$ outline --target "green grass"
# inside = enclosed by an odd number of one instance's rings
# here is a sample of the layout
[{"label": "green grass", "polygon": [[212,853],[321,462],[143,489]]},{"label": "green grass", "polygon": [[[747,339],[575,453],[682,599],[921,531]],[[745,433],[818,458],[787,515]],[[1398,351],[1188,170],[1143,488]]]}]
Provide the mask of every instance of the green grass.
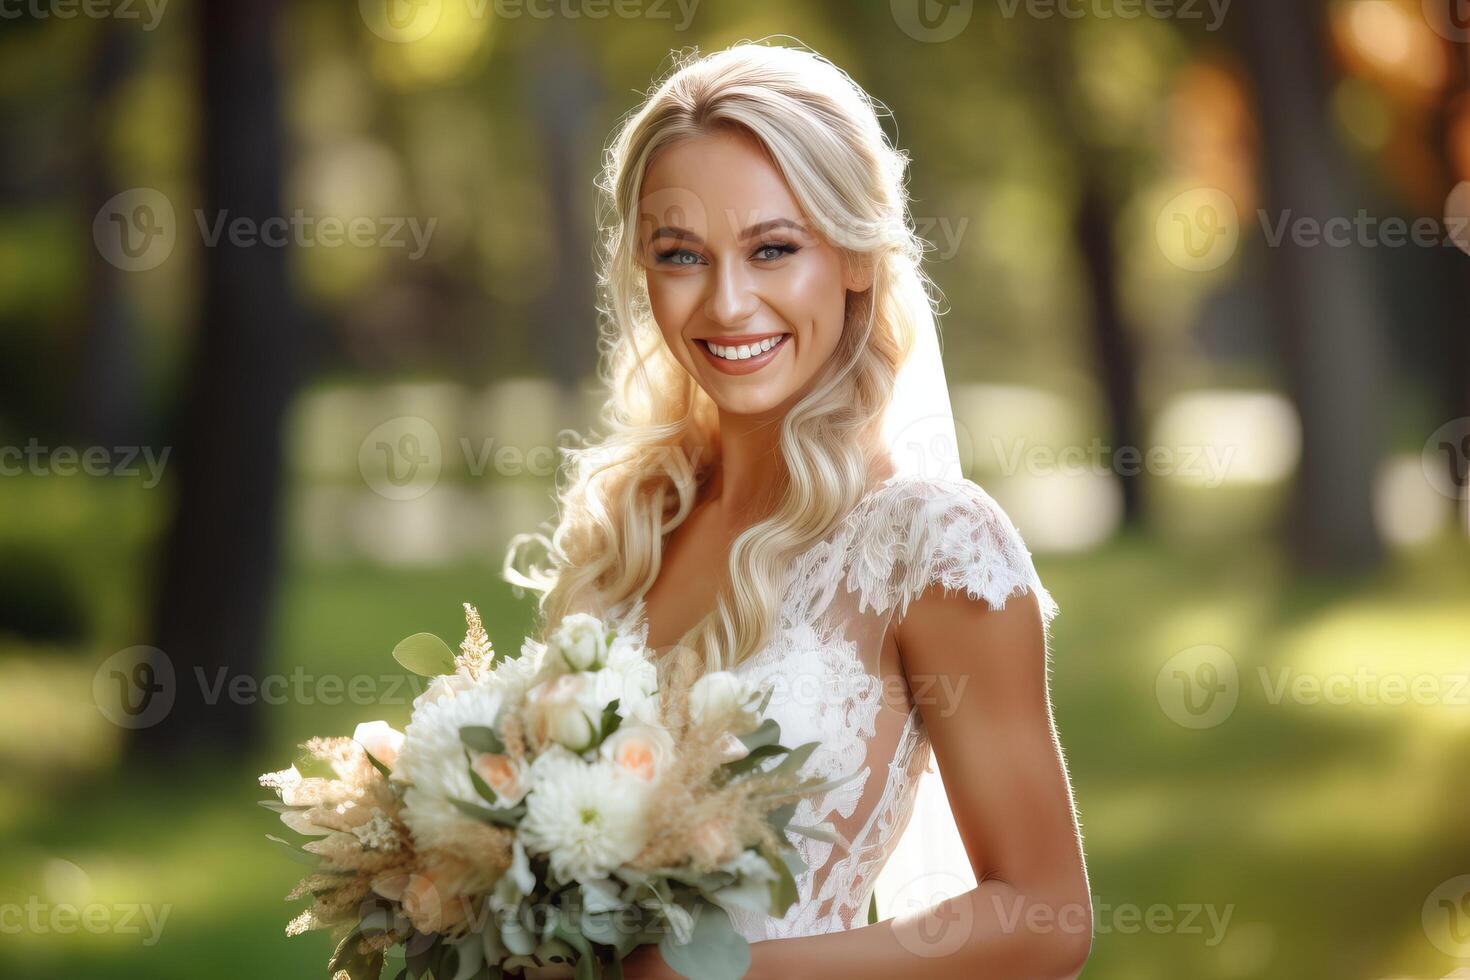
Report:
[{"label": "green grass", "polygon": [[[1053,694],[1083,823],[1099,926],[1089,978],[1434,977],[1460,965],[1430,944],[1421,921],[1425,900],[1439,882],[1470,871],[1463,759],[1470,748],[1470,706],[1272,703],[1258,670],[1350,674],[1359,669],[1436,678],[1470,669],[1470,569],[1463,542],[1447,540],[1399,557],[1370,581],[1297,579],[1261,540],[1173,547],[1155,540],[1125,538],[1094,554],[1042,561],[1041,573],[1062,607],[1053,629]],[[255,806],[257,773],[289,764],[295,744],[311,734],[343,733],[371,717],[403,722],[409,687],[389,706],[287,703],[263,706],[268,742],[183,767],[116,768],[118,736],[89,703],[94,665],[135,631],[142,590],[135,566],[153,529],[151,502],[120,495],[111,526],[75,502],[40,496],[62,565],[78,575],[91,612],[89,640],[78,648],[0,642],[0,761],[7,775],[0,798],[0,905],[94,903],[112,910],[139,903],[169,909],[159,942],[145,946],[145,935],[20,929],[0,937],[0,976],[38,978],[321,977],[329,944],[322,934],[287,940],[282,930],[294,907],[282,901],[299,871],[263,839],[277,828],[273,815]],[[366,677],[386,695],[399,672],[389,655],[396,640],[423,629],[451,639],[463,632],[459,602],[480,605],[497,646],[513,649],[532,614],[530,599],[515,599],[488,564],[412,570],[296,564],[280,583],[272,669],[288,675]],[[1171,656],[1200,644],[1225,648],[1238,667],[1239,701],[1227,720],[1193,731],[1171,721],[1156,696],[1156,678]],[[34,522],[0,520],[0,542],[47,543]],[[1213,936],[1206,908],[1230,917],[1221,938]],[[102,542],[90,552],[76,534]]]}]

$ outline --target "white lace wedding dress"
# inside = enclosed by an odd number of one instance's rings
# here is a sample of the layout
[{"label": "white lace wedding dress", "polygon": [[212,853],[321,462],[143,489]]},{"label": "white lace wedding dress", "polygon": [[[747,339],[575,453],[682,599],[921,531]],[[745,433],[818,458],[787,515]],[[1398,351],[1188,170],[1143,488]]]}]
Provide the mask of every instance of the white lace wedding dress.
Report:
[{"label": "white lace wedding dress", "polygon": [[[879,873],[895,848],[913,810],[919,778],[931,762],[931,748],[915,698],[943,698],[940,686],[906,685],[900,666],[880,663],[885,633],[906,613],[909,603],[934,582],[1001,608],[1010,596],[1034,591],[1048,624],[1057,607],[1038,579],[1030,555],[1010,519],[984,490],[970,481],[896,474],[871,489],[828,535],[796,559],[773,637],[766,648],[738,667],[738,673],[759,688],[773,689],[767,713],[781,724],[784,745],[820,741],[802,773],[828,778],[859,772],[847,785],[799,803],[792,823],[810,825],[831,821],[851,849],[792,834],[808,869],[797,877],[798,899],[781,920],[737,910],[731,916],[737,930],[751,942],[841,931],[866,925],[869,900]],[[641,617],[641,601],[630,615]]]}]

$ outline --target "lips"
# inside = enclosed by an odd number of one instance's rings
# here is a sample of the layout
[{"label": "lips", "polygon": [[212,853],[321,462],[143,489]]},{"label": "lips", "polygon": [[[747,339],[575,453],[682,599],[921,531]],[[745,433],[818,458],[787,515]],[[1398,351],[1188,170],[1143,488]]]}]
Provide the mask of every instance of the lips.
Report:
[{"label": "lips", "polygon": [[715,368],[727,374],[740,375],[753,373],[773,361],[789,343],[791,334],[781,332],[768,334],[728,335],[695,339],[694,343]]}]

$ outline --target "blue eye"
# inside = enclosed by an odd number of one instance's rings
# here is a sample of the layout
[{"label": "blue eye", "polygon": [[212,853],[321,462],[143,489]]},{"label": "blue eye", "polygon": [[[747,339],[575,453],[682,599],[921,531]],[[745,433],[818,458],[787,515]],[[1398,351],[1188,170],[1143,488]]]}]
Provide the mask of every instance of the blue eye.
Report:
[{"label": "blue eye", "polygon": [[701,260],[697,254],[687,249],[675,249],[657,253],[658,264],[681,266],[688,266],[698,264]]},{"label": "blue eye", "polygon": [[764,261],[774,261],[799,251],[799,247],[788,243],[768,243],[758,247],[755,253],[755,257]]}]

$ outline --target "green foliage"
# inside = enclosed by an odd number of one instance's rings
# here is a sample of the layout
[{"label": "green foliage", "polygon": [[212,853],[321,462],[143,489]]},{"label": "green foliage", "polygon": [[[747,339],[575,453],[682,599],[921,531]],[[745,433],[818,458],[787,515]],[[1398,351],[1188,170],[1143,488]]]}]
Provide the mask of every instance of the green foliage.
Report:
[{"label": "green foliage", "polygon": [[406,638],[398,643],[393,650],[393,658],[406,669],[422,677],[433,677],[451,673],[455,671],[454,655],[449,646],[436,635],[424,631]]}]

